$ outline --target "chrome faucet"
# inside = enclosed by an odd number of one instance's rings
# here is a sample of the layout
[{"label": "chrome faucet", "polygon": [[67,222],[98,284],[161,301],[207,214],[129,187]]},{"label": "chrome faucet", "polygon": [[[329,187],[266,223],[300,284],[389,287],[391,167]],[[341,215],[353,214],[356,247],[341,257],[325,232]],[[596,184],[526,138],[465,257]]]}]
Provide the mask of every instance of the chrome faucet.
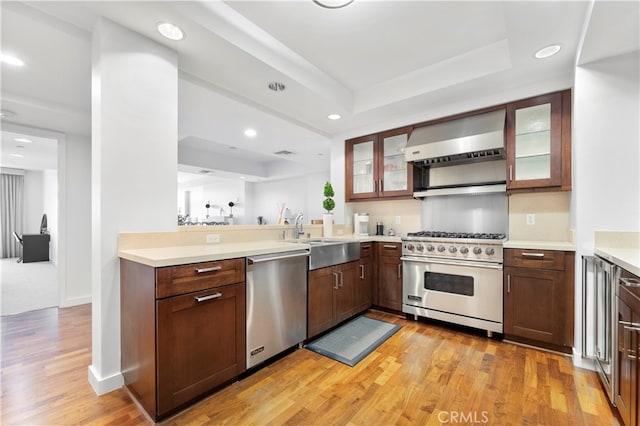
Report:
[{"label": "chrome faucet", "polygon": [[300,235],[304,235],[303,224],[302,226],[303,213],[299,213],[295,218],[295,220],[294,225],[295,223],[294,232],[294,238],[299,240],[300,236]]}]

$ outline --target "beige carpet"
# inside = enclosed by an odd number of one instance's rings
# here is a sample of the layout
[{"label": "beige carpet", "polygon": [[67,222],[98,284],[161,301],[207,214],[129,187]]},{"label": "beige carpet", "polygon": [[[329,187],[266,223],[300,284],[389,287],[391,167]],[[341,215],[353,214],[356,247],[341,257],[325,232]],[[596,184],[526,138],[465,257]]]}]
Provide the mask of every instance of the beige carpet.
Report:
[{"label": "beige carpet", "polygon": [[50,262],[17,263],[15,258],[0,259],[0,315],[5,316],[49,307],[58,306],[58,293],[57,270],[56,266]]}]

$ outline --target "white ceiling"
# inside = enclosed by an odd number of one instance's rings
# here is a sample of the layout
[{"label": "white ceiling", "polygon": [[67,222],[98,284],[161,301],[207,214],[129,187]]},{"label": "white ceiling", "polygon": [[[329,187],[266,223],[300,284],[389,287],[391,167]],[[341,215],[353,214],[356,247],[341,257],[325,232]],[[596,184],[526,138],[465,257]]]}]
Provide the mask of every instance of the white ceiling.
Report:
[{"label": "white ceiling", "polygon": [[[2,108],[17,112],[8,122],[63,132],[90,135],[91,32],[101,15],[176,50],[179,58],[179,142],[182,170],[214,169],[255,179],[274,179],[301,172],[328,170],[330,139],[348,137],[423,120],[420,111],[450,111],[470,99],[496,99],[522,87],[532,88],[549,81],[572,81],[574,66],[639,49],[638,2],[544,1],[356,1],[340,10],[322,9],[310,0],[290,1],[259,1],[91,2],[87,1],[1,2],[1,51],[21,57],[26,65],[20,68],[2,64]],[[177,43],[162,38],[154,27],[160,21],[171,21],[184,29],[187,38]],[[532,53],[554,42],[562,45],[561,53],[545,60],[535,60]],[[266,87],[273,80],[286,84],[285,92],[273,92]],[[259,134],[249,140],[242,132],[250,126]],[[343,119],[330,121],[326,115],[338,112]],[[294,152],[284,158],[273,153],[284,150]]]}]

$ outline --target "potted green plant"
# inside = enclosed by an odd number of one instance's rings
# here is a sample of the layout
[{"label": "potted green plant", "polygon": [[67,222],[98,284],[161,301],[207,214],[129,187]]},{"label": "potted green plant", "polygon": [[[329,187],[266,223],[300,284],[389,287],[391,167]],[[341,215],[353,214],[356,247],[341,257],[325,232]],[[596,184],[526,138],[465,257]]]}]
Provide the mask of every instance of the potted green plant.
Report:
[{"label": "potted green plant", "polygon": [[332,237],[332,232],[333,216],[332,211],[335,207],[335,202],[333,199],[335,193],[332,186],[330,182],[326,182],[324,186],[324,194],[323,207],[326,211],[326,214],[323,214],[323,237]]}]

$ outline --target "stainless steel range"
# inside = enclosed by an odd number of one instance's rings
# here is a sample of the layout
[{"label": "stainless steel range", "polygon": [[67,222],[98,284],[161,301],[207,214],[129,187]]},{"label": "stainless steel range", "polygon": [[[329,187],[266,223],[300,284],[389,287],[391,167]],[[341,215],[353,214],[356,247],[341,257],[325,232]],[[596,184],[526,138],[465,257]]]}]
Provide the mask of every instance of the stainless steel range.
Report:
[{"label": "stainless steel range", "polygon": [[449,322],[486,330],[489,337],[494,332],[503,333],[503,244],[507,236],[499,233],[470,233],[427,231],[410,233],[403,240],[403,312],[414,315],[415,320],[420,316]]}]

